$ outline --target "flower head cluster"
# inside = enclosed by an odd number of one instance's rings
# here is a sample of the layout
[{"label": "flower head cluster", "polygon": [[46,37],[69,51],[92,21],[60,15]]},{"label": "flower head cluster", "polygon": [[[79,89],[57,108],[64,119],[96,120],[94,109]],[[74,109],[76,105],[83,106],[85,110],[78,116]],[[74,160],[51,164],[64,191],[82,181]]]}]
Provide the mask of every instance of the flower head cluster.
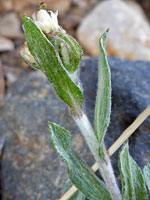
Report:
[{"label": "flower head cluster", "polygon": [[[47,12],[44,8],[40,8],[40,10],[32,15],[33,21],[36,26],[44,33],[47,39],[48,39],[55,49],[60,57],[59,59],[61,60],[64,67],[71,74],[75,72],[79,65],[82,55],[82,50],[79,45],[77,41],[66,33],[66,31],[60,26],[59,26],[57,17],[58,15],[58,11],[54,12],[50,11]],[[29,49],[28,48],[27,42],[26,41],[23,48],[21,51],[21,55],[26,63],[33,67],[38,68],[39,68],[36,63],[36,62]]]},{"label": "flower head cluster", "polygon": [[58,18],[57,20],[58,12],[57,10],[55,13],[51,11],[47,12],[46,10],[42,9],[40,10],[36,13],[33,14],[32,17],[35,24],[46,34],[50,33],[48,32],[53,32],[60,31],[61,29],[61,28],[58,24]]},{"label": "flower head cluster", "polygon": [[27,64],[33,67],[42,71],[47,77],[49,81],[53,86],[58,96],[70,107],[71,111],[75,113],[82,107],[83,97],[78,76],[78,71],[77,71],[82,55],[82,50],[80,46],[76,40],[67,34],[65,30],[60,26],[59,27],[57,16],[58,12],[53,13],[52,11],[47,12],[44,6],[42,5],[37,13],[33,13],[32,19],[24,14],[23,21],[23,27],[26,37],[26,41],[22,50],[21,51],[21,55]]},{"label": "flower head cluster", "polygon": [[[58,24],[58,20],[57,18],[58,14],[58,11],[55,12],[55,13],[51,11],[47,12],[46,10],[42,9],[41,8],[38,12],[33,14],[32,17],[34,22],[41,30],[44,34],[49,34],[47,33],[59,31],[62,29]],[[34,67],[35,65],[36,67],[36,63],[34,58],[30,52],[28,48],[26,41],[23,48],[22,48],[20,53],[25,62],[30,65]]]}]

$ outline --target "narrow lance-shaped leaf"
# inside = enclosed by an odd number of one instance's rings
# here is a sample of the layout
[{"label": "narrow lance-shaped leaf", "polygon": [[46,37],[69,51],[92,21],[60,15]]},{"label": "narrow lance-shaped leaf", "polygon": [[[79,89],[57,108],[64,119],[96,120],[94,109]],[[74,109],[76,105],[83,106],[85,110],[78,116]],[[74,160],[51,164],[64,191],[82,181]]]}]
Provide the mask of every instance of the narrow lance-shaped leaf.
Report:
[{"label": "narrow lance-shaped leaf", "polygon": [[145,181],[149,192],[149,196],[150,194],[150,163],[147,163],[144,168],[143,170],[144,176]]},{"label": "narrow lance-shaped leaf", "polygon": [[122,187],[122,196],[123,200],[148,200],[146,192],[146,190],[143,176],[140,168],[130,155],[128,149],[128,143],[125,143],[125,144],[121,150],[120,152],[119,159],[119,167],[121,175]]},{"label": "narrow lance-shaped leaf", "polygon": [[109,200],[111,199],[110,194],[106,188],[106,187],[102,181],[98,179],[90,169],[86,167],[86,166],[74,153],[71,148],[71,136],[69,132],[63,128],[53,123],[49,122],[49,126],[51,142],[53,147],[56,151],[65,161],[67,165],[69,173],[70,179],[72,182],[85,196],[91,200]]},{"label": "narrow lance-shaped leaf", "polygon": [[100,144],[100,156],[103,157],[103,146],[102,144],[104,136],[110,121],[111,105],[111,80],[110,69],[108,64],[107,57],[106,53],[105,48],[106,39],[108,30],[101,36],[99,43],[100,51],[98,69],[98,82],[97,95],[95,109],[95,133],[97,137]]},{"label": "narrow lance-shaped leaf", "polygon": [[[77,191],[77,193],[76,191],[74,195],[73,193],[73,196],[68,199],[70,200],[85,200],[86,198],[84,194],[83,194],[79,191]],[[67,192],[72,186],[72,184],[70,180],[70,179],[68,179],[65,184],[65,191],[63,192]]]},{"label": "narrow lance-shaped leaf", "polygon": [[28,47],[38,66],[45,74],[50,82],[52,83],[55,90],[57,94],[64,102],[68,104],[73,111],[74,111],[80,108],[82,104],[83,98],[82,92],[80,90],[74,83],[71,79],[67,71],[64,67],[62,63],[58,53],[52,44],[41,31],[29,17],[25,16],[23,18],[23,25],[26,37]]}]

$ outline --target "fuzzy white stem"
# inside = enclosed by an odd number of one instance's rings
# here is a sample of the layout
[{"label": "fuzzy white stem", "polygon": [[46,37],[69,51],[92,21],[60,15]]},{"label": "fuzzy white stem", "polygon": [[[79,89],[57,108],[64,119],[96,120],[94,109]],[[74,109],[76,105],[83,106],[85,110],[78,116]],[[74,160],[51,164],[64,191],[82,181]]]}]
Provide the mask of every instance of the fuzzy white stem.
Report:
[{"label": "fuzzy white stem", "polygon": [[107,153],[105,146],[104,147],[104,157],[105,161],[103,160],[99,157],[98,156],[97,160],[99,167],[99,169],[103,178],[110,193],[113,200],[120,200],[122,199],[120,191],[118,186],[117,183],[114,173],[111,163],[110,159]]},{"label": "fuzzy white stem", "polygon": [[98,153],[99,148],[99,144],[95,135],[92,127],[87,116],[83,113],[79,116],[74,116],[74,119],[79,128],[87,143],[89,147],[91,152],[93,155],[99,166],[100,171],[103,178],[110,193],[113,200],[119,200],[123,199],[121,197],[120,191],[117,184],[116,180],[111,163],[110,159],[107,153],[105,146],[104,147],[104,160],[101,159]]},{"label": "fuzzy white stem", "polygon": [[75,121],[80,130],[88,145],[91,152],[95,159],[97,157],[98,147],[99,149],[98,145],[98,142],[96,137],[94,133],[93,134],[93,129],[90,123],[88,118],[87,117],[83,112],[81,115],[76,117],[75,115],[74,119]]}]

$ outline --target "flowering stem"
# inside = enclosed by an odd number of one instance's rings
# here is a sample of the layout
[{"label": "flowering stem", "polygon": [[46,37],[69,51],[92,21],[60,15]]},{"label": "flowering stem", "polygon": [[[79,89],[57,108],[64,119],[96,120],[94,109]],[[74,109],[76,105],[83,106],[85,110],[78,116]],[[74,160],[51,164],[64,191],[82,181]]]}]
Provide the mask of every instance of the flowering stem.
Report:
[{"label": "flowering stem", "polygon": [[93,129],[89,120],[85,113],[82,111],[80,115],[76,116],[73,116],[74,119],[79,128],[87,143],[92,154],[97,162],[98,163],[100,172],[103,178],[110,193],[113,200],[122,200],[119,188],[117,184],[116,180],[111,163],[110,159],[107,153],[104,142],[103,144],[104,152],[104,160],[101,159],[98,153],[99,145],[96,137],[94,133]]}]

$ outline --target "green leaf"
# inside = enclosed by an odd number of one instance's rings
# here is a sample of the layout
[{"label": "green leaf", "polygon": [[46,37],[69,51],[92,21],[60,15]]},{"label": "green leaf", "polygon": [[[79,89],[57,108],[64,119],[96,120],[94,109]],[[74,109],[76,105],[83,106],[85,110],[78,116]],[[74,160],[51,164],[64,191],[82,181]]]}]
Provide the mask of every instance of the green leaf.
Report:
[{"label": "green leaf", "polygon": [[97,137],[100,144],[100,156],[103,157],[103,139],[110,121],[111,105],[111,78],[110,69],[108,64],[107,57],[106,53],[105,48],[106,39],[108,30],[101,36],[99,43],[100,49],[99,61],[98,68],[98,84],[96,101],[95,110],[95,133]]},{"label": "green leaf", "polygon": [[65,58],[65,54],[63,52],[63,48],[60,53],[64,59],[62,61],[67,70],[71,73],[74,73],[77,69],[78,67],[83,54],[83,52],[80,46],[76,40],[72,37],[67,34],[64,34],[60,32],[58,33],[61,38],[65,41],[67,49],[68,49],[69,61],[68,63]]},{"label": "green leaf", "polygon": [[80,90],[74,83],[70,77],[67,71],[64,67],[62,63],[58,53],[52,44],[41,31],[34,23],[29,17],[25,16],[23,18],[23,25],[26,37],[27,43],[29,50],[33,56],[37,64],[43,72],[44,72],[48,79],[52,84],[57,94],[65,103],[69,105],[72,111],[76,111],[77,110],[82,106],[83,96],[81,91]]},{"label": "green leaf", "polygon": [[148,200],[146,192],[146,190],[143,176],[140,168],[130,155],[128,149],[128,143],[125,143],[125,144],[121,150],[120,152],[119,159],[119,167],[121,175],[122,185],[122,196],[123,200]]},{"label": "green leaf", "polygon": [[145,181],[149,192],[149,196],[150,194],[150,164],[148,163],[147,163],[144,168],[143,170],[144,176]]},{"label": "green leaf", "polygon": [[[69,200],[85,200],[86,199],[85,195],[83,195],[80,191],[76,191],[78,192],[74,192],[76,193],[71,197],[70,196]],[[67,192],[72,186],[72,183],[71,183],[70,179],[68,179],[65,184],[65,191],[63,192]]]},{"label": "green leaf", "polygon": [[52,146],[56,151],[65,161],[67,165],[70,178],[72,182],[85,196],[91,200],[109,200],[111,199],[110,194],[106,188],[106,187],[102,181],[97,178],[94,174],[74,153],[71,148],[71,136],[69,132],[63,128],[53,123],[49,122],[49,127],[50,135]]},{"label": "green leaf", "polygon": [[72,74],[73,73],[76,71],[79,66],[79,64],[83,54],[83,52],[79,44],[74,38],[67,34],[63,32],[58,32],[55,34],[50,34],[48,35],[48,39],[52,42],[55,47],[57,47],[61,60],[64,66],[68,72]]}]

